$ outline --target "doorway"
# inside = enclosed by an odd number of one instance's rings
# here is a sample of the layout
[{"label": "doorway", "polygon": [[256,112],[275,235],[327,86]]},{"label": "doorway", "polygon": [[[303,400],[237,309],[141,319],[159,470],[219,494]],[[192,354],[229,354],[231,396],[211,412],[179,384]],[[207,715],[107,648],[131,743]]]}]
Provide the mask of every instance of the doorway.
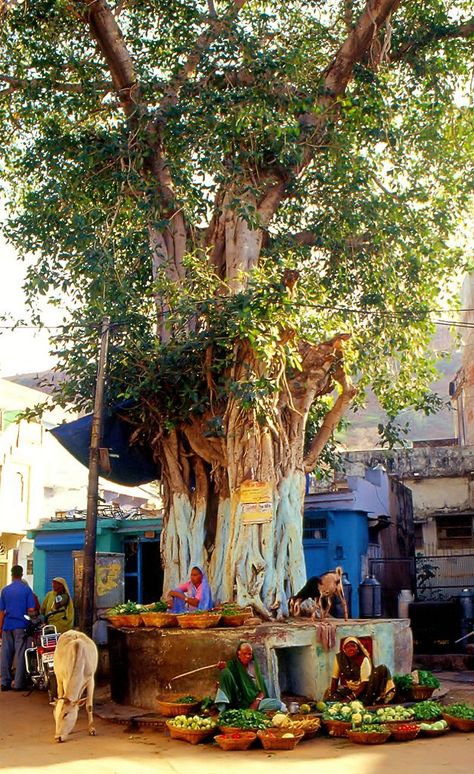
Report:
[{"label": "doorway", "polygon": [[163,571],[161,563],[160,546],[159,538],[147,538],[135,536],[124,540],[125,566],[125,599],[143,604],[149,604],[160,599],[163,593]]},{"label": "doorway", "polygon": [[315,698],[315,678],[317,670],[315,647],[309,646],[291,646],[274,648],[274,654],[276,658],[277,694],[292,697],[306,697]]}]

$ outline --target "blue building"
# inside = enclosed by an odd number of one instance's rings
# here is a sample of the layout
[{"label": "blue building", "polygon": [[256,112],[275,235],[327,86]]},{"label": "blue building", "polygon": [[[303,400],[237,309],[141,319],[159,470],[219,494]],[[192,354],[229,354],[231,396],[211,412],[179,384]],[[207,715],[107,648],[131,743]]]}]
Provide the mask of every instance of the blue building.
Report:
[{"label": "blue building", "polygon": [[[161,517],[136,519],[118,518],[98,518],[96,552],[124,554],[124,595],[126,599],[147,603],[160,599],[163,589],[163,575],[160,556],[160,537],[162,526]],[[72,592],[74,587],[73,578],[73,551],[80,551],[84,548],[85,526],[85,518],[46,521],[40,528],[30,532],[27,536],[34,539],[34,590],[41,600],[50,589],[52,579],[56,576],[65,577]]]},{"label": "blue building", "polygon": [[391,524],[390,511],[394,504],[391,495],[391,483],[384,468],[361,469],[361,475],[348,476],[325,488],[309,477],[304,509],[303,539],[307,576],[319,575],[338,566],[342,567],[352,585],[352,617],[357,618],[359,614],[358,587],[361,581],[369,572],[369,563],[372,558],[380,558],[383,552],[379,534]]}]

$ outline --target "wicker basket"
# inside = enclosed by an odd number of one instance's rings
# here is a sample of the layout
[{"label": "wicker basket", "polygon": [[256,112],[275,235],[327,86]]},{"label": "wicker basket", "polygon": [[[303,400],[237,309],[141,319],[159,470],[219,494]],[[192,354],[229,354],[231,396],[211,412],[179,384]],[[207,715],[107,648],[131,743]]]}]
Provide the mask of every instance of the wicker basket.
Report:
[{"label": "wicker basket", "polygon": [[305,740],[314,738],[317,734],[321,726],[320,718],[311,716],[310,717],[303,715],[293,715],[289,725],[288,730],[293,732],[294,731],[298,732],[303,731]]},{"label": "wicker basket", "polygon": [[446,721],[448,723],[449,727],[463,732],[470,732],[474,731],[474,720],[466,719],[461,718],[449,715],[443,711],[442,716]]},{"label": "wicker basket", "polygon": [[390,737],[391,733],[388,729],[383,732],[366,732],[349,729],[346,733],[347,738],[352,742],[358,744],[371,744],[369,745],[381,744],[387,741]]},{"label": "wicker basket", "polygon": [[198,701],[191,703],[181,703],[176,700],[181,697],[174,695],[176,696],[168,696],[165,698],[157,699],[157,707],[161,715],[168,717],[175,717],[178,715],[187,715],[192,713],[196,713],[200,706],[200,702]]},{"label": "wicker basket", "polygon": [[140,614],[134,614],[128,615],[125,614],[121,615],[111,615],[107,616],[107,621],[115,627],[118,628],[124,627],[131,628],[135,628],[141,626],[142,623]]},{"label": "wicker basket", "polygon": [[244,624],[246,619],[247,619],[251,616],[247,613],[240,613],[235,615],[222,615],[221,623],[223,626],[232,627],[240,626]]},{"label": "wicker basket", "polygon": [[177,626],[177,617],[175,614],[164,612],[148,612],[141,615],[142,624],[146,627],[152,627],[163,628]]},{"label": "wicker basket", "polygon": [[[304,737],[304,732],[293,732],[283,729],[271,729],[269,730],[260,730],[256,733],[265,750],[291,750],[295,748],[298,743]],[[293,736],[284,738],[285,733],[293,733]]]},{"label": "wicker basket", "polygon": [[215,733],[215,728],[192,730],[194,729],[185,729],[179,728],[171,724],[170,721],[166,721],[166,725],[168,729],[171,738],[187,742],[191,744],[198,744],[211,736]]},{"label": "wicker basket", "polygon": [[185,613],[177,615],[178,625],[184,629],[202,629],[211,628],[217,626],[221,618],[221,614],[214,612],[204,612],[202,613]]},{"label": "wicker basket", "polygon": [[230,615],[223,615],[220,623],[222,626],[226,626],[230,627],[243,625],[245,621],[254,615],[253,610],[251,606],[246,606],[248,607],[236,608],[235,612]]},{"label": "wicker basket", "polygon": [[348,730],[350,730],[352,724],[348,722],[336,720],[328,720],[322,719],[322,724],[329,736],[334,737],[345,737]]},{"label": "wicker basket", "polygon": [[[224,750],[231,751],[247,750],[257,737],[257,733],[245,731],[241,731],[234,734],[221,734],[214,737],[214,741]],[[237,737],[237,733],[240,735]]]},{"label": "wicker basket", "polygon": [[424,729],[420,728],[420,735],[426,736],[429,737],[435,737],[440,736],[450,731],[450,729],[449,724],[448,726],[442,729]]},{"label": "wicker basket", "polygon": [[419,685],[412,685],[409,690],[409,697],[414,701],[421,701],[429,699],[432,695],[435,689],[435,688],[429,686]]},{"label": "wicker basket", "polygon": [[419,725],[409,723],[409,725],[413,727],[402,731],[401,726],[408,724],[401,724],[398,727],[397,724],[392,724],[390,727],[391,738],[396,741],[410,741],[414,739],[419,735],[420,731]]}]

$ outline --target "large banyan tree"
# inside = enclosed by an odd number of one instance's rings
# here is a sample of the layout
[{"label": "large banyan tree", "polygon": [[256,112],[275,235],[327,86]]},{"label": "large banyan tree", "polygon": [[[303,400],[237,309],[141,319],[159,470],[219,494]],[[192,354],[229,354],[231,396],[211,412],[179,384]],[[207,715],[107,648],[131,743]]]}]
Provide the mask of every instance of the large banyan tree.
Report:
[{"label": "large banyan tree", "polygon": [[303,584],[302,511],[306,474],[315,469],[347,408],[360,405],[370,384],[392,420],[403,406],[434,410],[437,400],[428,390],[434,367],[426,352],[436,319],[452,317],[439,293],[463,264],[460,235],[472,190],[472,142],[469,85],[474,24],[465,0],[284,0],[14,0],[0,2],[0,152],[7,209],[4,232],[21,254],[32,256],[25,286],[32,303],[41,294],[64,310],[64,323],[51,340],[66,378],[57,399],[90,410],[97,362],[97,326],[105,313],[113,320],[107,384],[108,404],[130,397],[135,404],[136,442],[147,444],[161,468],[165,497],[163,549],[166,587],[185,577],[192,563],[207,568],[216,597],[251,604],[263,614],[286,615],[288,593]]}]

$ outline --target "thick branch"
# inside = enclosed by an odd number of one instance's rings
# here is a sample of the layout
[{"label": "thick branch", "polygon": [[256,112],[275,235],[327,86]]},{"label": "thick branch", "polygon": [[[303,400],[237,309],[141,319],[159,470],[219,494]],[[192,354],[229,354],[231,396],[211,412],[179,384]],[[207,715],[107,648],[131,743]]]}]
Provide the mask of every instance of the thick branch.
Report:
[{"label": "thick branch", "polygon": [[227,466],[225,446],[221,438],[206,437],[205,434],[206,429],[205,424],[205,420],[200,421],[193,418],[187,425],[183,425],[183,431],[190,446],[195,454],[213,466],[217,464]]},{"label": "thick branch", "polygon": [[354,28],[338,51],[333,61],[326,70],[324,82],[327,93],[333,97],[337,96],[343,93],[352,76],[354,66],[357,62],[361,61],[371,45],[380,28],[400,4],[401,0],[368,0],[365,9]]},{"label": "thick branch", "polygon": [[247,0],[232,0],[229,10],[225,17],[220,19],[216,17],[213,5],[211,6],[210,21],[207,28],[197,39],[185,62],[180,68],[178,73],[170,83],[164,95],[160,105],[162,111],[171,105],[176,104],[181,87],[185,84],[189,77],[195,70],[204,52],[209,48],[210,44],[216,40],[228,26],[230,21],[236,17]]},{"label": "thick branch", "polygon": [[301,128],[301,142],[304,148],[301,160],[292,168],[269,175],[266,190],[259,205],[259,210],[264,224],[268,224],[278,207],[285,194],[288,182],[296,175],[302,172],[312,160],[323,143],[328,125],[337,118],[338,99],[344,92],[353,74],[354,65],[365,58],[380,28],[400,4],[401,0],[369,0],[357,23],[349,33],[345,41],[324,73],[323,92],[317,100],[317,111],[305,113],[298,117]]},{"label": "thick branch", "polygon": [[313,440],[309,451],[304,460],[304,472],[309,473],[313,471],[317,461],[325,445],[334,431],[357,392],[356,388],[352,383],[349,377],[341,369],[335,378],[341,386],[342,390],[333,407],[327,414],[317,434]]},{"label": "thick branch", "polygon": [[390,61],[394,62],[402,60],[409,54],[435,42],[449,39],[464,38],[468,39],[474,37],[474,18],[468,21],[458,25],[449,25],[444,27],[436,25],[431,29],[426,29],[411,37],[400,45],[398,49],[390,54]]},{"label": "thick branch", "polygon": [[[9,85],[8,89],[3,90],[0,93],[10,93],[17,90],[24,89],[44,88],[47,92],[51,90],[70,93],[82,93],[86,91],[83,85],[79,83],[55,81],[54,80],[33,78],[33,79],[16,78],[5,74],[0,74],[0,81]],[[114,84],[110,81],[98,81],[90,84],[97,92],[104,94],[114,90]]]},{"label": "thick branch", "polygon": [[140,92],[132,59],[122,34],[112,10],[104,0],[95,0],[91,3],[86,0],[75,0],[80,4],[87,7],[87,17],[91,31],[109,68],[114,86],[118,94],[126,113],[129,118],[136,113],[140,100]]}]

